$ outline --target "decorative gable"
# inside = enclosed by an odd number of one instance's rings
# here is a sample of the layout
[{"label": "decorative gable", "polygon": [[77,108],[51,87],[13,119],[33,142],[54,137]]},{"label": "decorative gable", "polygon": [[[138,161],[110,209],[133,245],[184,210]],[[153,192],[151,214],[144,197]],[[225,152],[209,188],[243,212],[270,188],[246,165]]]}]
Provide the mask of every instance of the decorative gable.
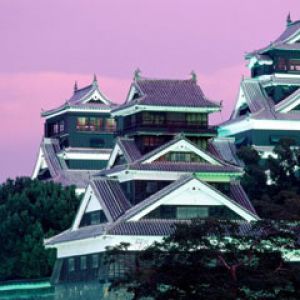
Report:
[{"label": "decorative gable", "polygon": [[146,218],[173,219],[190,219],[196,217],[203,217],[203,218],[224,216],[236,220],[241,219],[249,221],[256,220],[258,216],[256,216],[243,207],[242,207],[226,196],[208,185],[195,178],[190,177],[190,179],[183,179],[181,184],[176,186],[176,182],[170,185],[153,195],[136,206],[133,211],[129,212],[127,219],[129,221],[137,221]]},{"label": "decorative gable", "polygon": [[116,143],[114,148],[111,154],[107,164],[107,168],[105,169],[110,169],[115,166],[119,164],[125,163],[125,159],[124,154],[122,150],[118,144],[119,143]]},{"label": "decorative gable", "polygon": [[190,162],[203,162],[208,163],[214,165],[222,165],[219,161],[208,153],[200,149],[186,139],[182,138],[176,142],[162,149],[159,152],[155,153],[143,161],[143,163],[151,163],[155,161],[162,161],[183,162],[181,161]]},{"label": "decorative gable", "polygon": [[[95,194],[91,186],[92,185],[89,185],[85,193],[78,210],[72,227],[72,230],[76,230],[80,227],[82,226],[93,225],[99,224],[101,218],[101,221],[107,221],[107,217],[106,217],[102,207],[101,207],[100,203]],[[89,219],[88,221],[87,223],[87,219]]]},{"label": "decorative gable", "polygon": [[133,84],[132,84],[129,90],[126,101],[127,103],[136,99],[142,96],[141,91]]},{"label": "decorative gable", "polygon": [[110,104],[106,97],[100,92],[98,88],[96,88],[91,94],[87,95],[83,101],[81,102],[84,104],[90,103],[91,104],[103,104],[108,105]]}]

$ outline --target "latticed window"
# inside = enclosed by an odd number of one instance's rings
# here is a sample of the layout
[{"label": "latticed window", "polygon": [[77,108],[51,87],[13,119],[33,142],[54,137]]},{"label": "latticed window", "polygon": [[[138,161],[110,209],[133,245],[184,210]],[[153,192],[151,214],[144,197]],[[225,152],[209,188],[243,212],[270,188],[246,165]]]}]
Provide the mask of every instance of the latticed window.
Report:
[{"label": "latticed window", "polygon": [[144,114],[143,112],[143,124],[146,125],[163,125],[165,121],[165,115],[160,113],[158,113],[154,114],[149,112],[145,112]]},{"label": "latticed window", "polygon": [[207,218],[209,215],[209,211],[208,207],[196,206],[178,206],[177,209],[176,214],[176,218],[179,219],[183,219],[202,218]]},{"label": "latticed window", "polygon": [[207,124],[207,114],[187,114],[186,117],[187,125],[193,125],[206,126]]},{"label": "latticed window", "polygon": [[157,161],[164,161],[181,162],[203,162],[204,160],[198,155],[192,152],[177,152],[173,151],[175,152],[170,152],[164,155],[157,159]]}]

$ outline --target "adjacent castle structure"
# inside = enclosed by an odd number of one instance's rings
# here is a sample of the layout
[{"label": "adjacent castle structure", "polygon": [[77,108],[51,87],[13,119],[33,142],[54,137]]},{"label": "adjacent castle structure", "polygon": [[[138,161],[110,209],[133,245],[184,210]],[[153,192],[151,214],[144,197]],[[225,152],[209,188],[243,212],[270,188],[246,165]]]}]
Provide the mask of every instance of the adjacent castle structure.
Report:
[{"label": "adjacent castle structure", "polygon": [[246,55],[251,73],[251,78],[243,78],[241,82],[235,107],[229,121],[220,125],[218,132],[219,136],[226,137],[234,137],[237,146],[244,145],[252,145],[264,155],[268,155],[281,138],[292,138],[299,147],[300,143],[300,33],[300,21],[292,22],[290,16],[288,16],[285,31],[273,42],[261,49],[251,52]]}]

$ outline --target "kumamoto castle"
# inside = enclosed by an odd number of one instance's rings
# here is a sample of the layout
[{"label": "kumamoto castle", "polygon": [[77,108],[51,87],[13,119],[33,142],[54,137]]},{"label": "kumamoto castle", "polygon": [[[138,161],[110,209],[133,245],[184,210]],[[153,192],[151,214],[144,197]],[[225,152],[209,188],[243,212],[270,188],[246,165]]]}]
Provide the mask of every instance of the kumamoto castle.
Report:
[{"label": "kumamoto castle", "polygon": [[298,146],[300,145],[300,21],[293,22],[288,18],[286,29],[276,40],[265,47],[248,53],[246,57],[252,76],[241,81],[235,106],[230,119],[217,126],[211,126],[209,120],[210,114],[221,111],[221,104],[206,97],[194,72],[190,78],[178,80],[146,78],[138,69],[135,73],[124,104],[117,105],[104,96],[96,78],[87,87],[79,87],[75,83],[73,95],[61,106],[41,113],[45,121],[44,132],[32,178],[51,180],[66,186],[75,184],[77,193],[84,195],[72,225],[69,229],[44,241],[45,248],[57,248],[57,258],[51,281],[58,286],[61,282],[92,279],[107,280],[124,272],[124,261],[130,258],[125,255],[110,268],[104,266],[103,257],[106,247],[118,245],[122,242],[130,243],[129,251],[139,251],[173,232],[175,223],[187,222],[196,217],[205,219],[211,217],[218,219],[234,220],[246,225],[260,219],[239,182],[243,172],[243,165],[236,154],[236,150],[243,145],[253,145],[263,158],[268,156],[281,138],[288,137],[293,138]]}]

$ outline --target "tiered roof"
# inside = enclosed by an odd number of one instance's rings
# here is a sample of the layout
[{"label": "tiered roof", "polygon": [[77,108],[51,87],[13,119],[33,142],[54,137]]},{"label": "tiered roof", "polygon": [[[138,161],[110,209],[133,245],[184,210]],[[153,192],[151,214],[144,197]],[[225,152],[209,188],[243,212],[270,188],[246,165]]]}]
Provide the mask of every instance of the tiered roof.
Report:
[{"label": "tiered roof", "polygon": [[125,103],[115,108],[112,112],[117,115],[119,112],[132,107],[139,108],[152,107],[150,108],[167,107],[173,107],[173,109],[180,108],[206,109],[212,111],[219,111],[221,106],[207,99],[199,85],[197,85],[196,79],[180,80],[152,79],[137,77],[132,84],[128,97]]},{"label": "tiered roof", "polygon": [[270,57],[266,54],[269,52],[273,50],[300,50],[300,44],[299,42],[293,43],[299,38],[300,40],[300,20],[293,22],[289,20],[289,18],[288,17],[287,26],[284,32],[273,42],[272,42],[267,46],[258,50],[256,50],[247,54],[246,57],[248,59],[255,56],[260,60],[270,60]]},{"label": "tiered roof", "polygon": [[[223,126],[243,120],[251,118],[251,119],[272,120],[300,120],[300,115],[291,111],[293,107],[297,106],[300,101],[300,79],[295,79],[290,81],[285,79],[281,79],[275,76],[271,76],[267,79],[258,80],[255,78],[248,78],[241,81],[240,87],[242,92],[243,92],[245,103],[249,109],[249,113],[242,116],[238,116],[239,107],[238,102],[229,120],[221,124]],[[279,102],[277,103],[268,95],[265,89],[266,87],[279,85],[288,83],[290,85],[294,85],[299,87],[294,92]]]},{"label": "tiered roof", "polygon": [[[135,153],[135,155],[129,154],[125,150],[124,153],[127,163],[119,165],[100,171],[97,175],[102,176],[114,176],[121,172],[133,170],[143,171],[172,172],[176,172],[184,174],[191,173],[223,173],[242,174],[242,170],[238,163],[240,162],[234,153],[234,148],[233,143],[223,139],[223,147],[220,142],[209,142],[208,151],[203,150],[180,134],[176,136],[172,140],[153,150],[143,155],[140,154],[132,139],[119,139],[117,143],[118,145],[124,143],[124,141],[129,142],[131,153]],[[169,149],[171,150],[173,146],[182,142],[193,150],[195,151],[199,151],[204,158],[204,162],[181,162],[159,161],[155,161],[155,157]],[[232,155],[229,153],[228,148],[232,151]],[[235,162],[226,161],[226,159],[230,160]],[[135,161],[132,156],[136,157]],[[219,145],[218,149],[216,145]]]},{"label": "tiered roof", "polygon": [[54,109],[43,111],[42,114],[43,117],[48,117],[53,115],[59,113],[63,112],[67,110],[76,111],[80,110],[81,111],[91,110],[96,112],[97,111],[108,112],[117,105],[112,102],[100,91],[98,83],[96,77],[94,77],[93,83],[89,85],[79,89],[77,88],[77,84],[75,84],[74,93],[70,98],[66,100],[64,104]]},{"label": "tiered roof", "polygon": [[[190,222],[189,220],[143,219],[131,221],[136,215],[186,184],[194,180],[211,189],[217,194],[222,197],[227,201],[242,210],[254,220],[259,219],[255,210],[243,189],[238,182],[232,182],[230,186],[230,195],[228,196],[222,193],[211,186],[198,179],[192,175],[183,176],[179,179],[138,204],[132,207],[124,196],[117,181],[107,180],[97,180],[102,186],[98,185],[97,190],[103,195],[97,198],[105,208],[105,213],[111,221],[105,224],[82,227],[75,230],[70,229],[46,241],[46,245],[52,245],[69,241],[85,239],[105,235],[119,235],[162,236],[167,235],[173,232],[176,224]],[[109,191],[112,181],[117,192]],[[109,216],[116,216],[113,219]],[[102,203],[105,198],[106,203]]]}]

